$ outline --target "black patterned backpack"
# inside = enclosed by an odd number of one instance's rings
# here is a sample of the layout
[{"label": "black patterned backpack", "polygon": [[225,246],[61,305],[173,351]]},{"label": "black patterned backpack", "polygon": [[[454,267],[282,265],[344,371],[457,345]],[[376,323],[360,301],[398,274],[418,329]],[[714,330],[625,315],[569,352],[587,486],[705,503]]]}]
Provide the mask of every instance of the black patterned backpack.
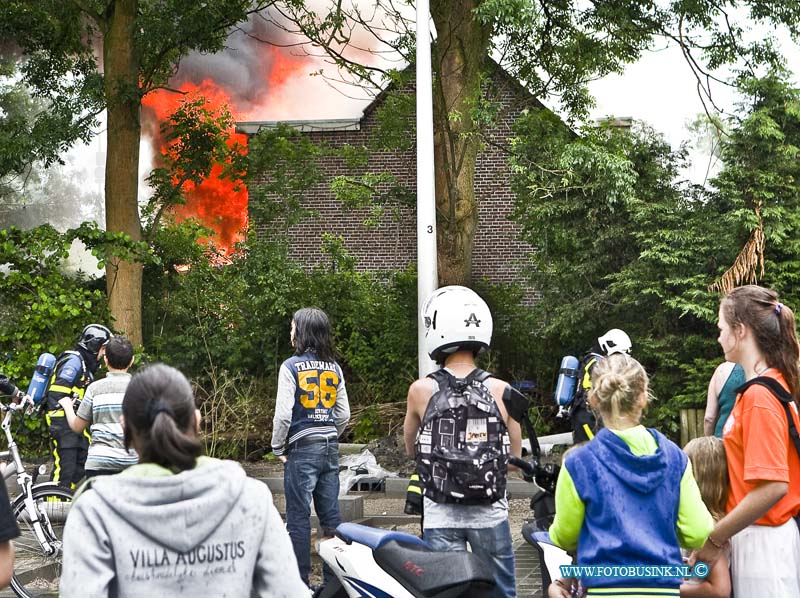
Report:
[{"label": "black patterned backpack", "polygon": [[428,375],[438,383],[438,389],[430,399],[421,424],[416,443],[416,463],[424,495],[437,503],[489,504],[505,497],[510,446],[508,430],[498,406],[484,382],[492,375],[477,368],[465,378],[457,378],[444,368]]}]

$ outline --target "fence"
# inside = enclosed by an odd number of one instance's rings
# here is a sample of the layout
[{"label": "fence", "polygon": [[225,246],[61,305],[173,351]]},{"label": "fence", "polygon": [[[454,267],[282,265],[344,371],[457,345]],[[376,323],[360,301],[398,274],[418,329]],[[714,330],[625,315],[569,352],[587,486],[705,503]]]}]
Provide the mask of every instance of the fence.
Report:
[{"label": "fence", "polygon": [[704,422],[705,408],[686,408],[680,410],[680,446],[683,447],[691,440],[704,435]]}]

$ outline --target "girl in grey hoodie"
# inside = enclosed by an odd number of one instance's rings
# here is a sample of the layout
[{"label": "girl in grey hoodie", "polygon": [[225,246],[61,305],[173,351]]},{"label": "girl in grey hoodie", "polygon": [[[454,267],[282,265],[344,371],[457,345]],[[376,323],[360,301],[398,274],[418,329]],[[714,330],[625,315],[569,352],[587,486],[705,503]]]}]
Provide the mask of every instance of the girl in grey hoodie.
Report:
[{"label": "girl in grey hoodie", "polygon": [[75,499],[65,527],[63,568],[60,584],[60,597],[122,597],[189,596],[238,597],[261,596],[295,598],[308,596],[308,590],[301,580],[289,537],[266,485],[248,478],[237,463],[204,457],[198,434],[200,419],[189,382],[178,370],[158,363],[133,376],[123,399],[123,421],[126,447],[134,446],[141,461],[120,474],[96,479]]}]

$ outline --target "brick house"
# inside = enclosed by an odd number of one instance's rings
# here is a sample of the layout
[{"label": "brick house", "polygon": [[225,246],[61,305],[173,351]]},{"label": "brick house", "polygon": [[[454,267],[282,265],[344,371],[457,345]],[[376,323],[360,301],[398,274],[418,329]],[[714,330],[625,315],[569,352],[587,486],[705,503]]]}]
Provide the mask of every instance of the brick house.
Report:
[{"label": "brick house", "polygon": [[[511,175],[505,148],[509,147],[513,124],[525,107],[544,107],[506,72],[497,67],[492,76],[492,98],[501,105],[501,116],[493,129],[484,132],[487,144],[477,158],[475,181],[479,210],[479,218],[473,250],[473,279],[485,278],[494,283],[525,282],[521,271],[531,247],[519,239],[519,227],[508,219],[514,199],[510,186]],[[310,266],[322,261],[321,240],[324,231],[343,238],[346,249],[358,259],[358,269],[365,271],[381,271],[402,268],[416,260],[416,214],[413,206],[402,205],[398,215],[384,215],[377,225],[368,227],[363,224],[370,210],[345,208],[334,196],[330,184],[334,176],[361,174],[348,170],[342,158],[327,156],[319,162],[327,178],[307,193],[303,200],[304,206],[318,214],[288,231],[294,240],[291,249],[292,257]],[[376,112],[386,99],[389,90],[384,90],[364,111],[360,119],[283,121],[304,133],[315,143],[324,143],[334,148],[367,146],[378,127]],[[412,143],[407,150],[372,151],[364,172],[392,172],[413,194],[416,186],[416,149]],[[264,128],[274,128],[279,122],[237,122],[237,132],[254,135]],[[266,225],[250,219],[258,234],[267,234]],[[413,95],[413,83],[400,89],[400,93]],[[413,131],[415,119],[411,114],[408,130]],[[532,289],[528,292],[528,300],[535,298]]]}]

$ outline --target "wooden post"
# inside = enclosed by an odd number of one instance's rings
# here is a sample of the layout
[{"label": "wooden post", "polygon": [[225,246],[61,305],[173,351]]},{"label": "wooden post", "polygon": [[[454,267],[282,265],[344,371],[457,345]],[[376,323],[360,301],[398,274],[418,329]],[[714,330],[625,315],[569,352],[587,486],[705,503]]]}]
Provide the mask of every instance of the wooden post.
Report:
[{"label": "wooden post", "polygon": [[680,444],[683,448],[690,440],[704,435],[704,416],[705,412],[704,408],[685,408],[680,410]]},{"label": "wooden post", "polygon": [[680,444],[681,448],[687,444],[688,440],[688,410],[682,408],[679,413],[680,415]]}]

